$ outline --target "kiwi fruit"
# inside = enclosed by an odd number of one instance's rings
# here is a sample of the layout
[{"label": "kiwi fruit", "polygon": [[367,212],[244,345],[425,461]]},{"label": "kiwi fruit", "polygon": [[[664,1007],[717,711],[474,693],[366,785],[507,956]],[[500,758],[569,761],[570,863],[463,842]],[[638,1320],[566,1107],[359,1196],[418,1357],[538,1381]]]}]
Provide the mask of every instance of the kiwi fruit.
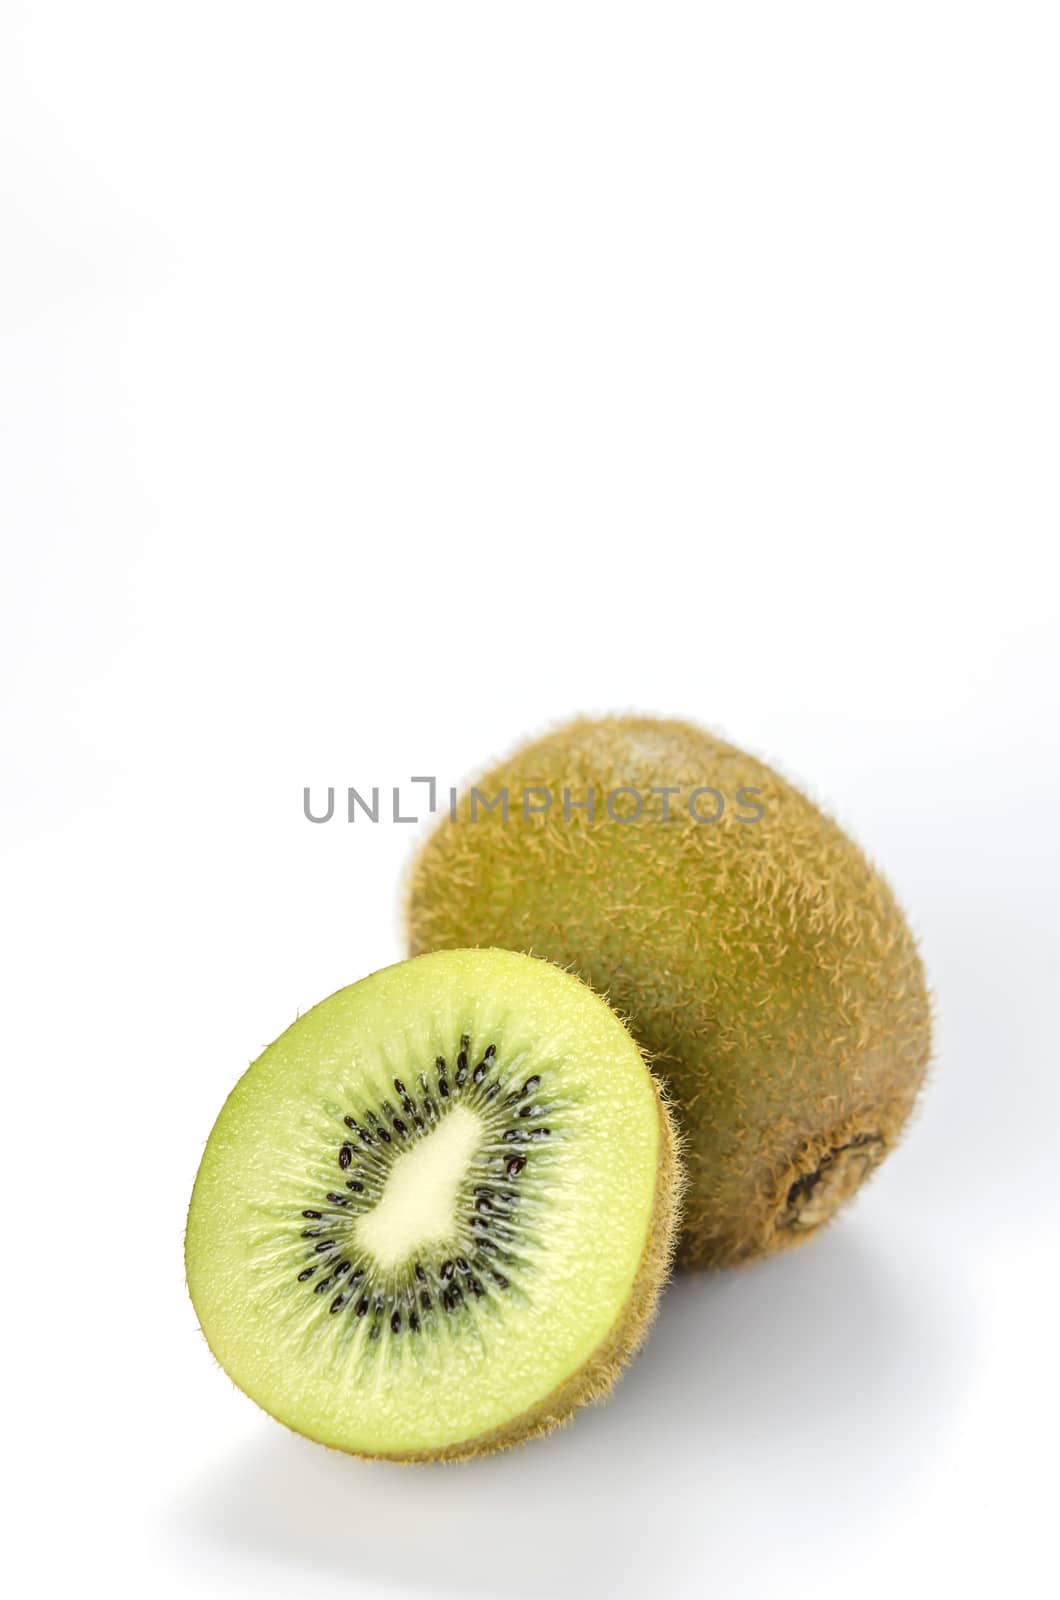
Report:
[{"label": "kiwi fruit", "polygon": [[668,1086],[685,1135],[689,1186],[677,1261],[690,1266],[738,1262],[802,1242],[828,1221],[893,1147],[912,1109],[930,1054],[930,1004],[915,943],[888,886],[841,829],[771,768],[698,727],[670,719],[617,717],[576,720],[520,748],[472,787],[432,831],[413,862],[408,889],[409,940],[413,952],[479,943],[536,952],[576,971],[616,1007]]},{"label": "kiwi fruit", "polygon": [[675,1140],[665,1104],[636,1044],[606,1003],[578,978],[547,962],[503,949],[435,953],[393,966],[339,991],[302,1016],[251,1065],[231,1092],[209,1137],[193,1189],[186,1235],[186,1272],[191,1296],[209,1347],[230,1378],[268,1412],[298,1432],[351,1453],[410,1461],[468,1457],[510,1445],[563,1423],[581,1403],[603,1398],[646,1333],[673,1253],[679,1185]]}]

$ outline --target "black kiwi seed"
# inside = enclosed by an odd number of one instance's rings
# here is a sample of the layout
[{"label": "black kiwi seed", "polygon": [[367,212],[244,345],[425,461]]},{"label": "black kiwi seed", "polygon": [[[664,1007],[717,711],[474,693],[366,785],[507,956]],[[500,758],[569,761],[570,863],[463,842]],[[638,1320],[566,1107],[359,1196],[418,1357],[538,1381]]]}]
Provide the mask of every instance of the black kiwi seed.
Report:
[{"label": "black kiwi seed", "polygon": [[528,1078],[524,1084],[522,1092],[525,1094],[532,1093],[539,1087],[541,1081],[540,1076],[535,1074]]},{"label": "black kiwi seed", "polygon": [[480,1298],[484,1291],[481,1283],[476,1277],[472,1276],[469,1279],[469,1287],[476,1298]]},{"label": "black kiwi seed", "polygon": [[495,1282],[503,1289],[509,1288],[509,1280],[503,1273],[490,1269],[490,1275]]},{"label": "black kiwi seed", "polygon": [[400,1332],[402,1320],[400,1310],[395,1310],[392,1315],[390,1324],[392,1331],[395,1335]]},{"label": "black kiwi seed", "polygon": [[355,1180],[348,1180],[346,1185],[348,1189],[355,1193],[364,1193],[364,1184]]},{"label": "black kiwi seed", "polygon": [[302,1270],[298,1275],[298,1282],[306,1282],[314,1273],[318,1269],[314,1266]]},{"label": "black kiwi seed", "polygon": [[452,1278],[454,1270],[454,1262],[451,1260],[446,1260],[441,1266],[439,1270],[440,1276],[443,1280],[448,1280]]},{"label": "black kiwi seed", "polygon": [[320,1220],[322,1216],[322,1212],[315,1210],[304,1210],[302,1214],[304,1218]]},{"label": "black kiwi seed", "polygon": [[420,1331],[420,1320],[418,1315],[415,1311],[411,1311],[409,1318],[409,1327],[411,1332],[415,1334]]},{"label": "black kiwi seed", "polygon": [[346,1296],[340,1293],[331,1303],[329,1307],[330,1314],[334,1314],[340,1311],[346,1303]]},{"label": "black kiwi seed", "polygon": [[486,1074],[487,1068],[487,1062],[483,1059],[475,1068],[472,1076],[474,1084],[481,1084]]},{"label": "black kiwi seed", "polygon": [[315,1287],[315,1293],[322,1294],[331,1287],[332,1281],[331,1277],[326,1277],[319,1282]]},{"label": "black kiwi seed", "polygon": [[301,1230],[301,1237],[308,1238],[318,1237],[325,1231],[321,1228],[310,1228]]},{"label": "black kiwi seed", "polygon": [[467,1275],[471,1270],[469,1262],[462,1256],[456,1257],[456,1265],[460,1272]]},{"label": "black kiwi seed", "polygon": [[475,1207],[476,1211],[483,1214],[491,1212],[492,1208],[491,1201],[487,1198],[481,1197],[476,1200]]},{"label": "black kiwi seed", "polygon": [[507,1163],[506,1168],[506,1172],[509,1177],[515,1177],[526,1167],[526,1158],[521,1156],[517,1156],[511,1158]]},{"label": "black kiwi seed", "polygon": [[369,1300],[365,1296],[358,1304],[356,1310],[356,1315],[360,1318],[365,1316],[369,1309]]},{"label": "black kiwi seed", "polygon": [[427,1281],[425,1272],[421,1264],[417,1263],[414,1269],[416,1278],[423,1284]]},{"label": "black kiwi seed", "polygon": [[408,1130],[407,1125],[399,1118],[395,1117],[393,1125],[396,1133],[403,1137],[407,1136]]},{"label": "black kiwi seed", "polygon": [[352,1148],[348,1145],[344,1144],[341,1148],[339,1154],[339,1164],[341,1168],[345,1170],[349,1168],[352,1160]]},{"label": "black kiwi seed", "polygon": [[[322,1253],[333,1249],[335,1245],[335,1239],[326,1239],[317,1244],[314,1248],[317,1253]],[[318,1233],[320,1230],[316,1230]]]},{"label": "black kiwi seed", "polygon": [[345,1115],[343,1121],[348,1128],[354,1131],[358,1131],[358,1125],[355,1118],[351,1115]]},{"label": "black kiwi seed", "polygon": [[340,1206],[345,1206],[349,1203],[348,1198],[336,1193],[328,1193],[326,1197],[331,1203]]},{"label": "black kiwi seed", "polygon": [[399,1078],[394,1078],[393,1083],[396,1093],[403,1099],[407,1098],[407,1091],[403,1083]]},{"label": "black kiwi seed", "polygon": [[550,1137],[551,1131],[547,1126],[530,1130],[527,1136],[530,1139],[537,1141]]}]

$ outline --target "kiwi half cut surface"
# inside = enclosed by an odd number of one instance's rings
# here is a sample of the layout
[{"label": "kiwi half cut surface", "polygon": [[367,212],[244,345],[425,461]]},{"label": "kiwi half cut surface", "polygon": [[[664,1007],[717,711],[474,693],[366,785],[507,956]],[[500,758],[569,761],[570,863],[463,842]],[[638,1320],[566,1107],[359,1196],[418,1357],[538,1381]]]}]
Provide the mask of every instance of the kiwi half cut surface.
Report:
[{"label": "kiwi half cut surface", "polygon": [[210,1349],[235,1383],[280,1421],[316,1440],[354,1453],[404,1459],[458,1458],[505,1446],[561,1423],[580,1403],[604,1396],[647,1329],[671,1258],[678,1180],[669,1116],[636,1044],[610,1008],[579,979],[547,962],[505,950],[432,953],[379,972],[319,1003],[265,1050],[231,1092],[210,1135],[195,1183],[187,1226],[186,1265],[191,1296]]}]

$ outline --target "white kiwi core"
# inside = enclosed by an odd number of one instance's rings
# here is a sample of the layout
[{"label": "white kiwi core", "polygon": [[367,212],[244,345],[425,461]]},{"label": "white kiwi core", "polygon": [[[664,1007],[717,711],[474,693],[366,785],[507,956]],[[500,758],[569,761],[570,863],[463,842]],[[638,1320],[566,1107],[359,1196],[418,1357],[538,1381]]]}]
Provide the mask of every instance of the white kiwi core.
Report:
[{"label": "white kiwi core", "polygon": [[430,1246],[445,1244],[455,1235],[457,1223],[457,1199],[473,1153],[483,1137],[482,1118],[466,1106],[457,1106],[429,1136],[399,1156],[390,1169],[380,1202],[357,1222],[356,1231],[361,1244],[383,1269],[398,1267]]}]

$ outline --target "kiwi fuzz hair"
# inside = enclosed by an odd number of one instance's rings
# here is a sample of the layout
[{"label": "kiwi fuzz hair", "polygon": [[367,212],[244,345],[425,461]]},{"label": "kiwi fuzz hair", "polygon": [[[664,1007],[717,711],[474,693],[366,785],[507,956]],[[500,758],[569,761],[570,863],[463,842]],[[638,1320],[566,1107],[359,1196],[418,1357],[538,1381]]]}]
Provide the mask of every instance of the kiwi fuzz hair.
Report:
[{"label": "kiwi fuzz hair", "polygon": [[[408,875],[404,905],[411,952],[479,943],[533,952],[564,965],[590,983],[625,1018],[650,1064],[668,1086],[684,1137],[688,1185],[677,1263],[693,1267],[731,1264],[800,1245],[834,1217],[897,1143],[914,1107],[931,1057],[931,1005],[916,943],[888,885],[840,827],[771,767],[706,731],[682,721],[631,716],[575,719],[522,746],[479,778],[424,839]],[[694,816],[683,802],[692,790],[709,788],[730,802],[714,820]],[[604,815],[603,796],[625,789],[641,796],[638,808],[618,806]],[[532,788],[548,792],[552,805],[526,813],[516,798]],[[489,801],[505,790],[512,798],[509,816],[472,801],[475,789]],[[740,790],[753,792],[760,816],[751,820],[733,804]],[[598,797],[596,815],[581,806],[590,790]]]}]

